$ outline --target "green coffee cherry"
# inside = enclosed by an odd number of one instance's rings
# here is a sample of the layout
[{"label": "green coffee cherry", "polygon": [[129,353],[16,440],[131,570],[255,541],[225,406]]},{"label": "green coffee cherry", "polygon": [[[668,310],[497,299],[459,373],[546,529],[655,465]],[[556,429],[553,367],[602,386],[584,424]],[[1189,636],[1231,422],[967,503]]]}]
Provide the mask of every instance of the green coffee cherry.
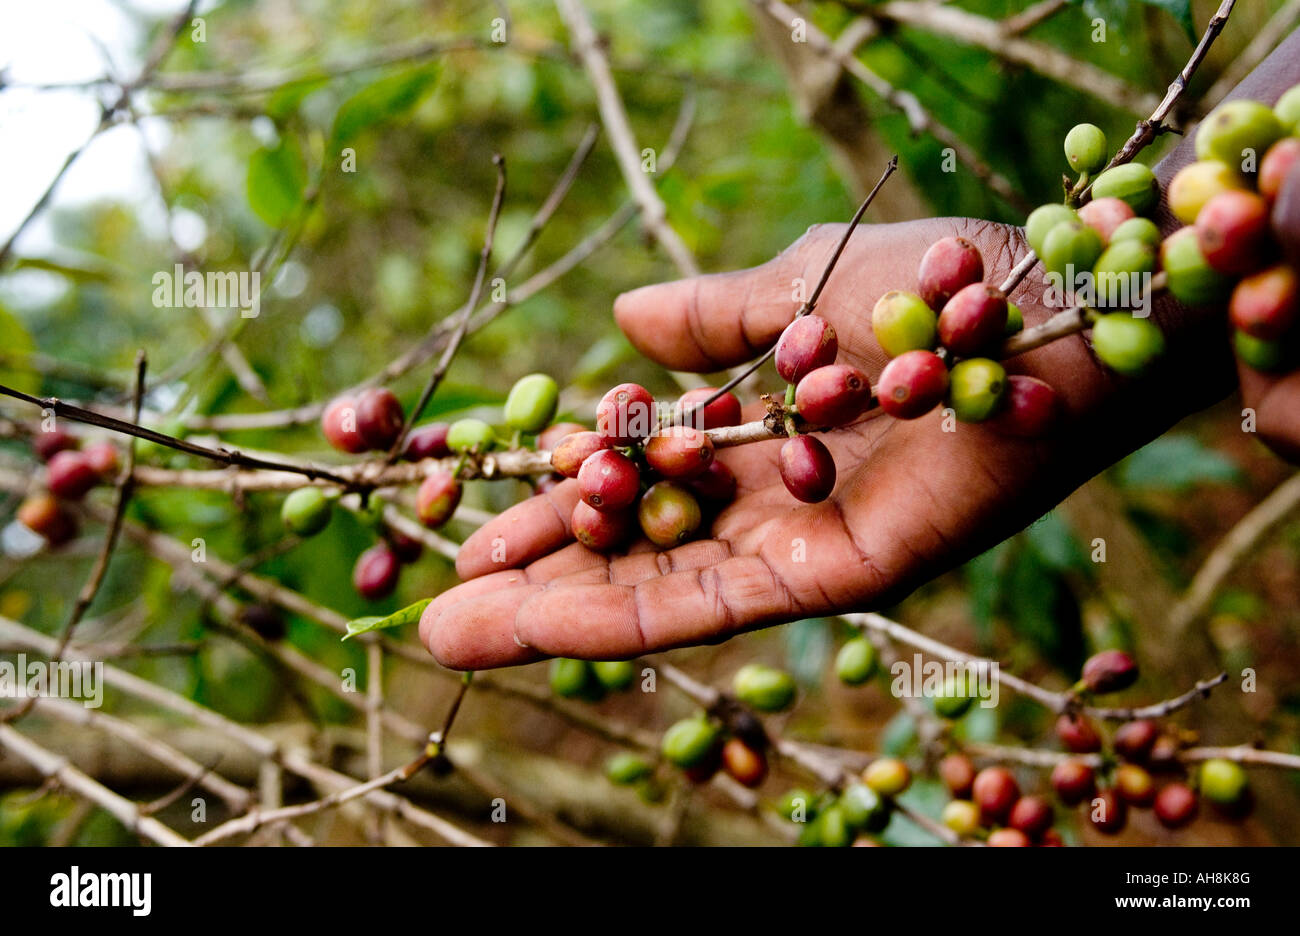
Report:
[{"label": "green coffee cherry", "polygon": [[581,697],[588,692],[590,683],[595,681],[588,661],[563,658],[556,658],[551,661],[549,672],[550,689],[557,695],[567,698]]},{"label": "green coffee cherry", "polygon": [[1274,106],[1273,111],[1288,136],[1300,136],[1300,85],[1295,85],[1282,95]]},{"label": "green coffee cherry", "polygon": [[1058,203],[1049,203],[1039,207],[1028,216],[1025,227],[1025,237],[1031,248],[1041,257],[1045,240],[1049,232],[1059,224],[1066,222],[1078,222],[1079,218],[1076,211],[1068,206]]},{"label": "green coffee cherry", "polygon": [[1112,246],[1119,242],[1126,241],[1132,241],[1145,244],[1154,248],[1158,248],[1162,235],[1157,225],[1151,219],[1138,217],[1123,222],[1115,228],[1111,235],[1110,242]]},{"label": "green coffee cherry", "polygon": [[1190,226],[1174,232],[1162,243],[1160,253],[1161,268],[1166,273],[1168,291],[1180,302],[1189,306],[1212,305],[1225,302],[1231,294],[1235,282],[1233,278],[1215,270],[1208,264],[1199,246],[1196,230]]},{"label": "green coffee cherry", "polygon": [[995,413],[1006,387],[1006,371],[998,362],[985,358],[969,358],[957,363],[950,371],[950,381],[947,401],[959,420],[966,422],[978,422],[988,418]]},{"label": "green coffee cherry", "polygon": [[510,428],[524,433],[535,434],[547,426],[555,414],[558,401],[558,385],[549,375],[537,373],[525,376],[516,382],[509,393],[504,408],[505,422]]},{"label": "green coffee cherry", "polygon": [[967,800],[952,800],[945,805],[941,817],[943,824],[960,836],[967,837],[973,835],[980,827],[980,816],[979,807]]},{"label": "green coffee cherry", "polygon": [[795,681],[788,673],[763,664],[753,663],[742,667],[735,675],[733,682],[733,691],[737,699],[761,711],[774,712],[786,709],[793,703],[797,691]]},{"label": "green coffee cherry", "polygon": [[718,728],[704,717],[697,716],[677,722],[666,731],[662,739],[661,750],[665,758],[671,763],[681,768],[685,769],[698,765],[708,758],[718,738]]},{"label": "green coffee cherry", "polygon": [[282,520],[288,529],[300,536],[312,536],[324,529],[330,521],[332,510],[332,503],[321,489],[314,487],[304,487],[290,493],[283,503],[281,513]]},{"label": "green coffee cherry", "polygon": [[1149,287],[1151,274],[1155,272],[1157,256],[1155,248],[1136,240],[1121,240],[1107,248],[1098,259],[1093,269],[1094,289],[1098,305],[1104,307],[1117,307],[1123,304],[1134,305]]},{"label": "green coffee cherry", "polygon": [[1291,349],[1284,341],[1267,341],[1256,338],[1243,331],[1235,330],[1233,334],[1233,342],[1236,355],[1243,363],[1255,370],[1266,373],[1278,372],[1288,370],[1292,361]]},{"label": "green coffee cherry", "polygon": [[621,752],[610,757],[607,761],[605,767],[606,776],[612,783],[622,786],[630,786],[648,777],[652,772],[652,766],[644,758],[629,752]]},{"label": "green coffee cherry", "polygon": [[911,771],[904,762],[892,757],[881,757],[871,762],[863,772],[862,777],[864,783],[881,796],[892,797],[901,794],[911,783]]},{"label": "green coffee cherry", "polygon": [[882,295],[873,308],[871,322],[873,332],[882,349],[892,358],[911,350],[931,350],[937,341],[937,314],[916,294],[899,290],[893,290]]},{"label": "green coffee cherry", "polygon": [[826,809],[816,820],[818,827],[820,843],[823,847],[848,847],[852,845],[854,838],[853,831],[846,819],[843,811],[837,804]]},{"label": "green coffee cherry", "polygon": [[776,809],[781,816],[791,821],[796,821],[796,817],[801,817],[799,821],[807,821],[816,815],[816,803],[812,793],[799,787],[786,792],[777,803]]},{"label": "green coffee cherry", "polygon": [[863,636],[857,636],[845,643],[838,653],[835,664],[838,678],[848,686],[859,686],[870,680],[877,670],[878,662],[876,649],[869,639]]},{"label": "green coffee cherry", "polygon": [[1004,332],[1005,335],[1010,336],[1020,332],[1024,326],[1023,314],[1020,308],[1014,303],[1007,302],[1007,323]]},{"label": "green coffee cherry", "polygon": [[1101,316],[1093,326],[1092,335],[1093,348],[1099,358],[1106,366],[1119,373],[1128,376],[1140,375],[1164,349],[1164,336],[1158,327],[1148,319],[1140,319],[1122,311]]},{"label": "green coffee cherry", "polygon": [[630,661],[609,661],[607,662],[592,662],[591,667],[594,676],[603,687],[611,691],[624,691],[632,685],[636,677],[636,668]]},{"label": "green coffee cherry", "polygon": [[1140,163],[1129,163],[1113,167],[1100,174],[1093,184],[1091,192],[1093,198],[1116,197],[1128,203],[1135,213],[1142,215],[1154,208],[1159,199],[1160,189],[1158,181],[1149,167]]},{"label": "green coffee cherry", "polygon": [[447,435],[447,445],[454,452],[462,453],[471,451],[484,452],[490,450],[494,445],[496,438],[491,426],[482,420],[473,418],[467,418],[456,421],[449,427]]},{"label": "green coffee cherry", "polygon": [[1041,258],[1046,270],[1063,278],[1065,287],[1070,290],[1075,286],[1071,276],[1090,270],[1102,252],[1104,246],[1099,233],[1093,228],[1077,220],[1058,224],[1048,233],[1043,243]]},{"label": "green coffee cherry", "polygon": [[1241,172],[1245,161],[1252,155],[1256,165],[1271,145],[1285,135],[1283,125],[1274,111],[1258,101],[1247,99],[1237,99],[1225,103],[1214,109],[1199,126],[1195,139],[1195,149],[1198,160],[1215,159]]},{"label": "green coffee cherry", "polygon": [[964,674],[960,674],[948,678],[945,682],[941,692],[933,697],[933,702],[936,713],[943,718],[955,720],[965,714],[969,709],[972,703],[971,689],[968,676]]},{"label": "green coffee cherry", "polygon": [[1248,782],[1245,772],[1237,763],[1225,759],[1215,758],[1204,762],[1201,766],[1199,774],[1199,788],[1201,793],[1212,802],[1221,805],[1232,805],[1238,802],[1245,793]]},{"label": "green coffee cherry", "polygon": [[1107,141],[1104,132],[1095,125],[1085,123],[1074,126],[1067,135],[1064,142],[1064,151],[1071,168],[1080,173],[1093,173],[1102,169],[1107,161]]},{"label": "green coffee cherry", "polygon": [[838,804],[846,820],[853,829],[871,832],[879,832],[887,825],[890,811],[888,803],[874,790],[862,783],[852,783],[847,786],[839,799]]}]

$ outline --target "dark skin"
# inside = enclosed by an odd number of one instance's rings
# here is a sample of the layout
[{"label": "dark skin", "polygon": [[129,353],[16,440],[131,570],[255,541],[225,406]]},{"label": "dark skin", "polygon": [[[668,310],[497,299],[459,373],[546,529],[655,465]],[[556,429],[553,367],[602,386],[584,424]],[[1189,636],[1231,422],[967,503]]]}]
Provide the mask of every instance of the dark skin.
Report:
[{"label": "dark skin", "polygon": [[[776,468],[781,440],[724,449],[718,455],[738,477],[739,492],[701,539],[662,553],[643,540],[622,555],[602,556],[574,543],[567,521],[578,496],[574,480],[517,505],[483,526],[463,545],[456,567],[465,582],[435,598],[421,619],[420,636],[440,663],[461,670],[523,664],[551,656],[611,660],[674,647],[720,641],[747,630],[807,617],[885,606],[1028,525],[1095,474],[1159,435],[1185,416],[1224,398],[1239,382],[1245,405],[1256,410],[1259,437],[1285,457],[1300,461],[1300,373],[1275,377],[1234,366],[1222,309],[1187,310],[1165,300],[1152,312],[1167,337],[1167,352],[1154,370],[1138,381],[1119,378],[1097,363],[1084,336],[1074,335],[1006,362],[1009,371],[1044,378],[1060,393],[1064,409],[1058,431],[1039,441],[1004,437],[976,424],[945,433],[938,411],[911,422],[881,417],[820,435],[833,453],[840,475],[830,500],[807,506],[793,500]],[[618,297],[614,317],[639,351],[670,369],[710,372],[745,363],[769,348],[796,313],[792,281],[816,282],[844,229],[840,225],[816,226],[781,255],[758,268],[651,286]],[[970,219],[935,219],[857,229],[816,308],[837,329],[840,359],[877,377],[887,359],[874,340],[867,311],[886,290],[914,287],[919,259],[934,240],[955,234],[973,241],[984,255],[986,282],[998,283],[1028,250],[1018,228]],[[1270,103],[1300,79],[1300,33],[1294,34],[1233,93]],[[1293,258],[1300,257],[1300,170],[1297,166],[1279,199],[1279,237]],[[1039,301],[1045,284],[1037,267],[1012,294],[1030,326],[1053,314]],[[1163,183],[1194,156],[1186,140],[1156,170]],[[1168,232],[1177,225],[1167,216],[1156,218]],[[745,412],[750,420],[762,414],[758,404]]]}]

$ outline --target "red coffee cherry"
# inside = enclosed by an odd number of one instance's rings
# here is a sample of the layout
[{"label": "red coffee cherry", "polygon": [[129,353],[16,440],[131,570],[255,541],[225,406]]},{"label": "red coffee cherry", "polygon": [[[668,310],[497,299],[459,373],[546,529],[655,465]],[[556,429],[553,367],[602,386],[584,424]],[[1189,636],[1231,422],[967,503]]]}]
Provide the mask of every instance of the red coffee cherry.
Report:
[{"label": "red coffee cherry", "polygon": [[1199,247],[1207,263],[1218,272],[1237,275],[1247,273],[1259,267],[1267,258],[1270,235],[1269,228],[1269,208],[1264,199],[1252,192],[1229,190],[1214,196],[1199,212],[1195,225]]},{"label": "red coffee cherry", "polygon": [[802,378],[796,387],[795,404],[799,414],[806,423],[815,426],[839,426],[849,424],[870,407],[871,387],[867,375],[856,367],[832,364],[816,369]]},{"label": "red coffee cherry", "polygon": [[1150,806],[1155,799],[1156,793],[1154,781],[1150,773],[1142,767],[1135,764],[1128,763],[1118,766],[1115,775],[1115,790],[1127,805],[1141,808]]},{"label": "red coffee cherry", "polygon": [[941,311],[952,297],[963,288],[982,281],[984,272],[981,254],[976,246],[962,237],[945,237],[933,243],[924,254],[919,267],[917,292],[931,309]]},{"label": "red coffee cherry", "polygon": [[1154,742],[1146,759],[1148,768],[1155,771],[1169,771],[1180,769],[1178,758],[1180,746],[1176,738],[1169,735],[1161,734]]},{"label": "red coffee cherry", "polygon": [[1125,723],[1117,730],[1113,739],[1113,748],[1119,756],[1131,762],[1144,762],[1148,757],[1159,735],[1159,728],[1156,722],[1148,719],[1142,719]]},{"label": "red coffee cherry", "polygon": [[427,458],[446,458],[451,456],[452,452],[447,443],[449,424],[441,422],[416,427],[408,435],[403,447],[402,458],[408,461],[417,461]]},{"label": "red coffee cherry", "polygon": [[829,451],[821,441],[809,435],[799,435],[789,439],[783,444],[780,454],[780,471],[783,482],[793,496],[806,503],[816,503],[825,500],[833,490],[836,478],[835,464]]},{"label": "red coffee cherry", "polygon": [[1127,816],[1127,808],[1124,802],[1113,789],[1106,789],[1098,792],[1088,805],[1088,818],[1099,832],[1109,835],[1118,834],[1125,827]]},{"label": "red coffee cherry", "polygon": [[400,564],[409,564],[418,560],[423,552],[423,544],[418,540],[394,528],[390,527],[385,529],[383,534],[385,541],[392,550]]},{"label": "red coffee cherry", "polygon": [[358,558],[353,571],[353,583],[358,593],[366,600],[376,600],[391,594],[396,586],[400,571],[400,564],[395,552],[385,543],[379,543],[365,551]]},{"label": "red coffee cherry", "polygon": [[972,786],[972,799],[980,809],[981,815],[986,823],[1001,823],[1005,821],[1016,802],[1020,797],[1020,789],[1014,775],[1004,767],[995,766],[983,769],[975,777]]},{"label": "red coffee cherry", "polygon": [[742,422],[742,408],[739,400],[732,392],[727,392],[704,407],[702,413],[698,412],[699,406],[717,392],[717,388],[706,387],[689,390],[678,399],[679,420],[682,424],[707,429],[738,425]]},{"label": "red coffee cherry", "polygon": [[774,362],[778,373],[787,383],[798,383],[808,374],[817,369],[834,363],[838,349],[838,340],[834,329],[826,319],[814,314],[809,314],[796,319],[786,327],[777,343]]},{"label": "red coffee cherry", "polygon": [[100,477],[106,479],[115,475],[119,467],[119,459],[117,447],[110,441],[102,439],[88,444],[83,451],[86,461],[94,472]]},{"label": "red coffee cherry", "polygon": [[1170,829],[1182,828],[1191,822],[1198,814],[1198,802],[1196,794],[1185,784],[1176,782],[1164,786],[1155,797],[1154,812],[1161,824]]},{"label": "red coffee cherry", "polygon": [[640,490],[640,474],[634,461],[618,451],[607,449],[592,454],[584,461],[578,473],[580,495],[583,501],[597,510],[619,511],[633,504]]},{"label": "red coffee cherry", "polygon": [[358,454],[367,450],[368,445],[358,428],[357,401],[351,396],[341,396],[332,401],[322,413],[321,426],[323,434],[329,443],[338,450],[350,454]]},{"label": "red coffee cherry", "polygon": [[1022,438],[1037,438],[1046,435],[1052,427],[1060,410],[1060,396],[1049,383],[1024,375],[1009,375],[999,411],[985,424],[1000,434]]},{"label": "red coffee cherry", "polygon": [[1007,321],[1007,304],[1005,295],[994,287],[978,282],[962,288],[947,302],[939,316],[938,327],[940,343],[954,354],[963,357],[975,356],[998,345],[1003,340]]},{"label": "red coffee cherry", "polygon": [[1073,806],[1092,796],[1095,790],[1095,776],[1092,768],[1080,760],[1068,759],[1057,764],[1051,774],[1051,782],[1053,789],[1060,800],[1067,805]]},{"label": "red coffee cherry", "polygon": [[734,499],[737,487],[737,483],[734,473],[723,463],[715,458],[703,473],[687,480],[687,485],[696,495],[705,499],[725,503]]},{"label": "red coffee cherry", "polygon": [[755,788],[761,785],[767,774],[768,768],[765,756],[760,752],[751,748],[738,738],[731,738],[723,746],[721,752],[722,766],[736,781],[749,788]]},{"label": "red coffee cherry", "polygon": [[586,426],[572,422],[564,422],[554,424],[542,430],[536,437],[537,448],[541,450],[554,450],[560,441],[570,435],[580,432],[588,431]]},{"label": "red coffee cherry", "polygon": [[637,516],[642,531],[657,547],[667,548],[679,545],[692,537],[702,522],[702,514],[698,502],[688,488],[674,481],[659,481],[650,487],[642,497],[637,509]]},{"label": "red coffee cherry", "polygon": [[1019,830],[1014,828],[1000,828],[990,834],[987,840],[987,845],[991,847],[1030,847],[1032,843],[1029,837]]},{"label": "red coffee cherry", "polygon": [[395,443],[401,432],[404,422],[404,415],[400,402],[388,388],[369,388],[362,391],[357,398],[356,415],[358,431],[369,448],[373,450],[387,450]]},{"label": "red coffee cherry", "polygon": [[596,427],[601,436],[613,445],[628,445],[640,441],[650,434],[655,424],[654,399],[648,390],[634,383],[623,383],[609,390],[598,405],[596,413]]},{"label": "red coffee cherry", "polygon": [[1300,307],[1300,284],[1295,271],[1287,264],[1279,264],[1241,279],[1233,290],[1229,303],[1229,318],[1234,326],[1252,337],[1266,341],[1280,340],[1295,325]]},{"label": "red coffee cherry", "polygon": [[454,513],[460,501],[462,493],[462,485],[450,472],[438,471],[427,476],[419,486],[416,499],[416,514],[421,523],[431,529],[437,529],[446,523]]},{"label": "red coffee cherry", "polygon": [[80,441],[77,437],[59,428],[55,428],[49,431],[43,431],[35,433],[32,438],[32,446],[35,453],[41,461],[48,462],[53,456],[59,452],[78,448]]},{"label": "red coffee cherry", "polygon": [[1041,847],[1064,847],[1065,843],[1060,834],[1053,829],[1047,829],[1038,844]]},{"label": "red coffee cherry", "polygon": [[1051,827],[1054,817],[1052,806],[1046,799],[1036,795],[1022,796],[1012,807],[1007,821],[1009,826],[1019,830],[1032,840],[1037,840]]},{"label": "red coffee cherry", "polygon": [[595,509],[580,500],[575,505],[570,519],[571,528],[576,539],[589,549],[600,552],[608,551],[619,547],[628,542],[635,529],[634,515],[631,510],[604,512]]},{"label": "red coffee cherry", "polygon": [[976,774],[975,766],[967,756],[958,753],[945,756],[938,765],[939,776],[951,794],[956,799],[968,799],[971,795],[972,788]]},{"label": "red coffee cherry", "polygon": [[1114,230],[1122,223],[1137,216],[1127,203],[1116,197],[1096,198],[1077,210],[1079,219],[1097,232],[1105,243],[1109,243]]},{"label": "red coffee cherry", "polygon": [[75,518],[69,514],[54,496],[48,493],[42,492],[30,496],[22,502],[17,512],[17,519],[23,525],[46,540],[51,547],[56,547],[73,538],[77,529]]},{"label": "red coffee cherry", "polygon": [[1134,684],[1139,676],[1137,664],[1129,654],[1119,650],[1112,649],[1099,652],[1090,657],[1083,666],[1081,683],[1093,694],[1106,694],[1123,690]]},{"label": "red coffee cherry", "polygon": [[79,500],[101,480],[98,474],[82,452],[74,450],[65,450],[55,454],[50,460],[47,466],[47,485],[51,493],[56,497],[67,500]]},{"label": "red coffee cherry", "polygon": [[1058,737],[1072,753],[1093,753],[1101,750],[1101,738],[1088,720],[1081,715],[1061,714],[1055,725],[1055,730]]},{"label": "red coffee cherry", "polygon": [[558,473],[569,478],[577,478],[582,465],[591,455],[608,448],[609,442],[598,432],[584,430],[565,435],[552,449],[551,464]]},{"label": "red coffee cherry", "polygon": [[1257,182],[1260,195],[1271,205],[1275,201],[1290,170],[1300,159],[1300,137],[1288,137],[1277,142],[1268,150],[1260,162]]},{"label": "red coffee cherry", "polygon": [[704,472],[714,459],[714,447],[708,436],[701,430],[687,426],[673,426],[649,438],[645,445],[644,452],[647,463],[662,475],[669,478],[682,478],[696,476]]},{"label": "red coffee cherry", "polygon": [[942,401],[947,392],[949,381],[947,367],[939,356],[930,351],[912,350],[892,359],[882,371],[877,389],[877,395],[881,408],[890,415],[902,419],[917,418],[926,414]]}]

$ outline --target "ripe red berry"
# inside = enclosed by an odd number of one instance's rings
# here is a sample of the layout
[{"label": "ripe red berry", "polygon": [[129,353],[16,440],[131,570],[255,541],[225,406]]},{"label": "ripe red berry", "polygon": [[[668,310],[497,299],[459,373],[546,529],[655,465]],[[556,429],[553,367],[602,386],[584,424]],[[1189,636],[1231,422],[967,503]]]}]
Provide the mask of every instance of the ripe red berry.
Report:
[{"label": "ripe red berry", "polygon": [[551,464],[558,473],[569,478],[577,478],[582,465],[591,455],[608,448],[609,442],[597,432],[585,430],[565,435],[552,449]]},{"label": "ripe red berry", "polygon": [[357,396],[356,417],[358,430],[369,449],[386,451],[395,443],[401,432],[404,422],[404,414],[399,400],[389,389],[376,387],[364,390]]},{"label": "ripe red berry", "polygon": [[1020,797],[1020,789],[1014,775],[1005,767],[996,766],[983,769],[975,777],[972,786],[972,797],[986,823],[1001,823],[1006,820],[1013,806]]},{"label": "ripe red berry", "polygon": [[964,357],[977,355],[996,346],[1003,339],[1007,321],[1007,304],[1005,295],[994,287],[979,283],[973,283],[957,292],[945,305],[938,319],[939,341],[953,354]]},{"label": "ripe red berry", "polygon": [[1186,784],[1175,782],[1164,786],[1155,797],[1154,812],[1161,824],[1170,829],[1180,828],[1191,822],[1198,813],[1198,801],[1195,793]]},{"label": "ripe red berry", "polygon": [[1122,223],[1137,216],[1127,203],[1116,197],[1095,198],[1077,211],[1079,219],[1098,233],[1104,242],[1109,243],[1114,230]]},{"label": "ripe red berry", "polygon": [[1051,784],[1057,796],[1067,805],[1074,805],[1092,796],[1095,789],[1094,770],[1084,762],[1073,759],[1060,761],[1053,769],[1051,776]]},{"label": "ripe red berry", "polygon": [[653,396],[645,388],[633,383],[623,383],[609,390],[598,405],[596,413],[596,429],[612,445],[628,445],[640,441],[650,434],[655,425]]},{"label": "ripe red berry", "polygon": [[672,426],[649,438],[645,445],[644,452],[647,463],[664,477],[673,478],[693,477],[702,473],[714,460],[714,447],[708,436],[701,430],[687,426]]},{"label": "ripe red berry", "polygon": [[1091,692],[1097,694],[1106,694],[1123,690],[1134,684],[1139,676],[1137,664],[1129,654],[1119,650],[1112,649],[1099,652],[1091,656],[1085,663],[1082,670],[1082,683]]},{"label": "ripe red berry", "polygon": [[799,380],[795,394],[795,404],[799,414],[806,423],[813,426],[841,426],[850,423],[869,408],[871,399],[871,385],[865,373],[853,366],[832,364],[814,370]]},{"label": "ripe red berry", "polygon": [[1257,183],[1259,192],[1270,205],[1275,201],[1292,167],[1300,161],[1300,137],[1287,137],[1274,144],[1266,153],[1260,163]]},{"label": "ripe red berry", "polygon": [[703,473],[687,480],[687,484],[696,495],[705,499],[720,502],[730,502],[734,497],[738,486],[734,473],[723,463],[715,458]]},{"label": "ripe red berry", "polygon": [[650,487],[641,498],[637,508],[637,517],[642,531],[651,542],[663,549],[678,545],[690,539],[702,523],[702,514],[698,502],[688,488],[674,481],[659,481]]},{"label": "ripe red berry", "polygon": [[768,769],[766,759],[762,753],[751,748],[739,739],[733,737],[724,744],[721,753],[722,767],[738,782],[747,787],[755,788],[761,785],[767,774]]},{"label": "ripe red berry", "polygon": [[47,462],[58,452],[77,448],[80,443],[77,437],[59,428],[55,428],[49,431],[36,432],[31,439],[34,452],[41,461]]},{"label": "ripe red berry", "polygon": [[1300,309],[1300,282],[1295,271],[1287,264],[1279,264],[1241,279],[1233,290],[1229,303],[1229,318],[1235,327],[1260,340],[1273,341],[1281,338],[1295,325]]},{"label": "ripe red berry", "polygon": [[580,500],[574,506],[570,522],[575,538],[586,547],[595,551],[608,551],[623,545],[630,539],[635,527],[634,516],[631,510],[604,512],[595,509]]},{"label": "ripe red berry", "polygon": [[1254,192],[1231,190],[1215,195],[1199,212],[1195,225],[1199,247],[1207,263],[1218,272],[1237,275],[1247,273],[1263,264],[1267,260],[1269,236],[1269,210],[1266,201]]},{"label": "ripe red berry", "polygon": [[385,540],[401,564],[409,564],[418,560],[423,552],[423,545],[419,540],[404,533],[394,528],[389,527],[384,532]]},{"label": "ripe red berry", "polygon": [[640,489],[640,474],[634,461],[618,451],[608,449],[595,452],[583,462],[578,474],[580,495],[583,501],[597,510],[618,511],[634,504]]},{"label": "ripe red berry", "polygon": [[416,514],[421,523],[432,530],[440,527],[450,519],[459,504],[462,493],[462,486],[450,472],[438,471],[427,476],[419,486],[416,499]]},{"label": "ripe red berry", "polygon": [[1123,724],[1116,732],[1113,739],[1113,747],[1118,755],[1131,762],[1142,762],[1147,759],[1159,735],[1159,728],[1156,722],[1148,719],[1141,719]]},{"label": "ripe red berry", "polygon": [[732,392],[727,392],[700,410],[700,405],[717,392],[717,388],[707,387],[688,390],[678,399],[679,423],[699,428],[710,429],[738,425],[742,422],[742,408],[739,400]]},{"label": "ripe red berry", "polygon": [[353,571],[353,583],[358,593],[367,600],[376,600],[390,594],[396,587],[400,570],[400,563],[394,551],[385,543],[379,543],[365,551],[359,556]]},{"label": "ripe red berry", "polygon": [[82,452],[74,450],[65,450],[55,454],[50,460],[47,466],[47,485],[51,493],[57,497],[68,500],[78,500],[100,481],[100,477]]},{"label": "ripe red berry", "polygon": [[1101,750],[1101,739],[1092,724],[1084,717],[1080,715],[1062,714],[1056,722],[1055,729],[1057,736],[1072,753],[1093,753]]},{"label": "ripe red berry", "polygon": [[952,297],[965,287],[982,281],[984,272],[981,254],[976,246],[962,237],[945,237],[933,243],[924,254],[919,267],[917,292],[931,309],[941,311]]},{"label": "ripe red berry", "polygon": [[109,478],[117,472],[119,465],[118,448],[110,441],[101,439],[86,446],[83,453],[87,462],[95,473],[102,478]]},{"label": "ripe red berry", "polygon": [[536,440],[537,448],[541,450],[554,450],[560,441],[570,435],[588,430],[584,425],[572,422],[563,422],[551,425],[537,434]]},{"label": "ripe red berry", "polygon": [[73,538],[76,533],[76,522],[74,517],[68,513],[52,494],[41,492],[30,496],[22,502],[17,511],[17,520],[31,531],[45,538],[51,547],[57,546]]},{"label": "ripe red berry", "polygon": [[1024,375],[1009,375],[999,411],[986,424],[1000,434],[1024,438],[1037,438],[1046,434],[1051,428],[1060,409],[1060,398],[1056,390],[1044,381]]},{"label": "ripe red berry", "polygon": [[825,500],[833,490],[836,478],[835,464],[829,451],[821,441],[809,435],[799,435],[789,439],[783,444],[780,454],[780,471],[783,482],[793,496],[806,503],[815,503]]},{"label": "ripe red berry", "polygon": [[1014,828],[1000,828],[990,834],[987,840],[987,845],[991,847],[1030,847],[1032,843],[1029,837],[1019,830]]},{"label": "ripe red berry", "polygon": [[343,396],[335,399],[327,406],[322,415],[321,424],[323,434],[329,443],[338,450],[350,454],[357,454],[367,450],[368,445],[358,428],[357,409],[357,401],[351,396]]},{"label": "ripe red berry", "polygon": [[1088,805],[1088,818],[1099,832],[1109,835],[1118,834],[1126,825],[1127,811],[1125,803],[1113,789],[1106,789],[1098,792]]},{"label": "ripe red berry", "polygon": [[1151,806],[1156,794],[1154,780],[1149,772],[1137,764],[1125,763],[1118,767],[1115,774],[1115,790],[1128,806],[1141,807]]},{"label": "ripe red berry", "polygon": [[944,757],[938,765],[939,776],[951,794],[956,799],[967,799],[971,796],[972,787],[976,774],[974,766],[970,759],[962,754],[951,754]]},{"label": "ripe red berry", "polygon": [[809,314],[796,319],[785,328],[776,346],[774,362],[778,373],[787,383],[799,383],[804,376],[817,369],[831,364],[835,361],[838,349],[838,342],[835,330],[827,320],[815,314]]},{"label": "ripe red berry", "polygon": [[416,461],[428,458],[444,458],[452,456],[452,452],[447,443],[449,424],[438,422],[417,427],[409,433],[403,447],[402,458],[409,461]]},{"label": "ripe red berry", "polygon": [[1037,840],[1051,827],[1054,817],[1052,806],[1047,800],[1039,796],[1031,795],[1019,798],[1010,811],[1007,822],[1009,826],[1019,830],[1032,840]]},{"label": "ripe red berry", "polygon": [[912,350],[892,359],[882,371],[877,389],[877,395],[881,408],[890,415],[902,419],[912,419],[926,414],[942,401],[947,392],[949,381],[947,367],[939,356],[930,351]]}]

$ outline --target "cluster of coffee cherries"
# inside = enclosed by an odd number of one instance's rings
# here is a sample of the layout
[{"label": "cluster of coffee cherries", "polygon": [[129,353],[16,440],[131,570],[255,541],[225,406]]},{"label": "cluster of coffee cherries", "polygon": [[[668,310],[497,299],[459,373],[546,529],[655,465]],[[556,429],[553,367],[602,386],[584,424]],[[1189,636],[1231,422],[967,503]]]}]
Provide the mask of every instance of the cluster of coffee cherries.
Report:
[{"label": "cluster of coffee cherries", "polygon": [[911,771],[903,761],[892,757],[881,757],[872,761],[861,774],[838,791],[825,791],[817,796],[802,788],[787,791],[777,803],[777,812],[790,821],[802,824],[797,844],[804,846],[835,847],[877,844],[872,837],[884,831],[895,812],[895,798],[910,786],[912,778]]},{"label": "cluster of coffee cherries", "polygon": [[81,500],[94,486],[111,481],[119,468],[118,448],[108,439],[93,440],[83,447],[80,438],[55,426],[47,431],[36,432],[32,440],[33,451],[45,465],[44,489],[26,497],[18,509],[17,518],[21,524],[45,539],[49,547],[56,547],[73,538],[77,530],[76,518],[66,505]]}]

